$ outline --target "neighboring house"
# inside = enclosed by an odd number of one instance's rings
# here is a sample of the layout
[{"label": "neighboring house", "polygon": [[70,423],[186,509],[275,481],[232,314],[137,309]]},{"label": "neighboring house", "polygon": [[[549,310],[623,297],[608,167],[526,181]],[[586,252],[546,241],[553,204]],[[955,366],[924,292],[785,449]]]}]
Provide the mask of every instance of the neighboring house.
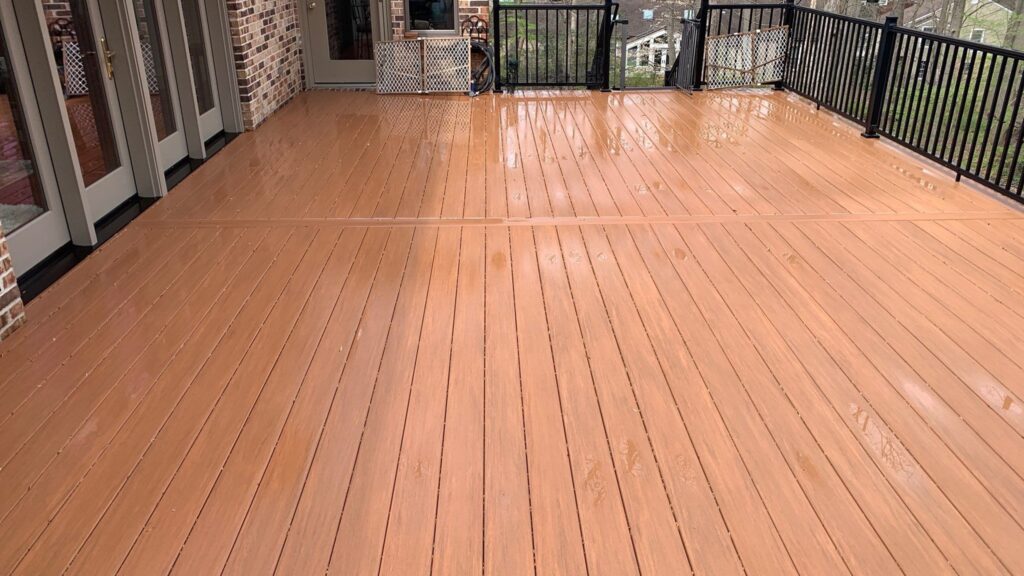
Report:
[{"label": "neighboring house", "polygon": [[[999,46],[1003,45],[1007,28],[1012,16],[1012,11],[1000,3],[993,0],[965,0],[963,23],[957,36],[961,39]],[[941,32],[940,13],[945,4],[940,0],[925,0],[918,5],[905,11],[903,26],[927,32]]]},{"label": "neighboring house", "polygon": [[628,21],[625,28],[627,53],[626,60],[627,70],[634,74],[644,74],[662,76],[671,66],[677,53],[681,36],[676,23],[680,17],[692,15],[693,9],[681,3],[643,1],[638,3],[627,0],[620,3],[620,17]]},{"label": "neighboring house", "polygon": [[[627,66],[631,68],[642,68],[651,72],[663,73],[671,67],[669,48],[669,33],[667,29],[660,28],[639,36],[630,37],[627,41]],[[677,53],[680,39],[678,33],[674,37],[675,50],[672,54]]]}]

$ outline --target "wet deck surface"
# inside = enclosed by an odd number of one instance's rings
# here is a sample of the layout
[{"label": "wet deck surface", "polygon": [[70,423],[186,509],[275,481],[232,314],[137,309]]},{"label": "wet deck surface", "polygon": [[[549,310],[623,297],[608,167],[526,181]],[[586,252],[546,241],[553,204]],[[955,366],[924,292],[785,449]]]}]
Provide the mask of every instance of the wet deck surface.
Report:
[{"label": "wet deck surface", "polygon": [[725,93],[525,94],[497,97],[381,97],[366,93],[304,93],[255,132],[244,135],[28,307],[29,325],[0,347],[0,573],[253,574],[429,574],[679,574],[683,573],[924,574],[1024,572],[1024,214],[924,164],[791,96]]}]

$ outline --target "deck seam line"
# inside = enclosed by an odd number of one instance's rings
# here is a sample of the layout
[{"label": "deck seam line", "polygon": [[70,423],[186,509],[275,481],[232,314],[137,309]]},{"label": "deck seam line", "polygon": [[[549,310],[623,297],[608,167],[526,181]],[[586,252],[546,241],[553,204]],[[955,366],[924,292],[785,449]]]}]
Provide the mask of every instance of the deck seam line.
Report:
[{"label": "deck seam line", "polygon": [[1024,215],[1010,212],[979,213],[885,214],[814,215],[750,215],[639,217],[579,217],[429,219],[415,218],[291,218],[195,220],[190,219],[151,221],[138,221],[135,225],[149,229],[201,228],[303,227],[390,227],[397,228],[414,227],[496,227],[589,226],[661,224],[686,225],[762,222],[864,222],[971,221],[999,220],[1024,221]]}]

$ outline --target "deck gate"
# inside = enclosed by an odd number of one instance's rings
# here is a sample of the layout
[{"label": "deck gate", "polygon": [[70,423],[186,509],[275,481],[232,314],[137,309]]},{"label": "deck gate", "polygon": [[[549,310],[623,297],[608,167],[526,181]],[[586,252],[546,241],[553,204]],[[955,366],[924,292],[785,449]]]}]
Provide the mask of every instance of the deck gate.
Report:
[{"label": "deck gate", "polygon": [[495,91],[500,92],[503,87],[575,87],[609,89],[610,57],[612,29],[619,5],[611,0],[589,4],[540,4],[504,3],[499,0],[492,0],[492,42],[496,74]]}]

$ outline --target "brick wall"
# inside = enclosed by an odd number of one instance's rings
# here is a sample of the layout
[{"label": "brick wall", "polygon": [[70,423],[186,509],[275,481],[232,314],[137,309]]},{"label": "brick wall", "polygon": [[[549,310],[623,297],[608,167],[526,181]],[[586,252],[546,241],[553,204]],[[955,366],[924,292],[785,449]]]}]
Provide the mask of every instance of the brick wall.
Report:
[{"label": "brick wall", "polygon": [[[472,16],[477,16],[485,21],[489,21],[489,8],[490,4],[489,0],[458,0],[458,11],[456,15],[456,26],[458,27],[461,22]],[[392,33],[394,39],[401,39],[406,29],[405,12],[405,0],[390,0]]]},{"label": "brick wall", "polygon": [[71,18],[71,14],[70,7],[68,2],[50,1],[45,1],[42,5],[47,23],[56,18]]},{"label": "brick wall", "polygon": [[299,3],[295,0],[227,0],[229,18],[244,121],[246,129],[252,129],[304,88],[304,73],[302,65],[302,44],[298,17]]},{"label": "brick wall", "polygon": [[22,302],[6,240],[1,228],[0,231],[0,342],[25,322],[24,306]]}]

